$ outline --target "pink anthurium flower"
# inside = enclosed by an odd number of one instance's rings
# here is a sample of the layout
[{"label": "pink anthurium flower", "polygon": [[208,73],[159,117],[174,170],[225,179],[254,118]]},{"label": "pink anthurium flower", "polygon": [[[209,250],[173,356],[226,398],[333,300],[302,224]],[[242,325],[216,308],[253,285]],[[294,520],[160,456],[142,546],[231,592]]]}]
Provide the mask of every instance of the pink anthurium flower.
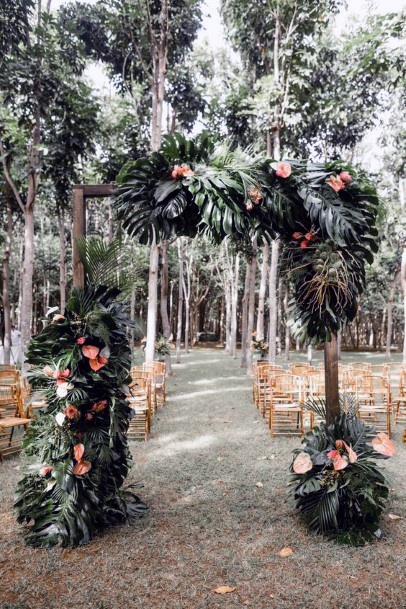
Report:
[{"label": "pink anthurium flower", "polygon": [[300,232],[296,232],[292,234],[293,238],[293,239],[297,240],[303,237],[303,234]]},{"label": "pink anthurium flower", "polygon": [[309,471],[313,468],[313,464],[309,454],[305,452],[300,452],[295,459],[292,466],[294,472],[299,474],[303,474]]},{"label": "pink anthurium flower", "polygon": [[43,477],[45,477],[53,470],[53,466],[49,466],[46,465],[42,466],[38,473]]},{"label": "pink anthurium flower", "polygon": [[95,359],[98,355],[100,351],[101,350],[97,347],[90,345],[84,345],[81,350],[84,356],[90,359]]},{"label": "pink anthurium flower", "polygon": [[390,457],[394,455],[396,451],[394,442],[390,439],[388,435],[382,432],[377,434],[376,438],[373,439],[371,443],[375,451],[382,455]]},{"label": "pink anthurium flower", "polygon": [[85,343],[86,339],[85,337],[79,337],[76,341],[77,344],[79,345],[83,345]]},{"label": "pink anthurium flower", "polygon": [[339,191],[345,188],[345,183],[337,176],[329,176],[331,177],[327,180],[327,184],[336,192],[340,192]]},{"label": "pink anthurium flower", "polygon": [[73,453],[74,459],[78,462],[83,458],[84,452],[84,445],[81,443],[77,444],[76,444],[73,449]]},{"label": "pink anthurium flower", "polygon": [[275,170],[276,176],[279,177],[283,178],[287,178],[291,175],[292,171],[292,167],[290,163],[286,162],[278,162],[274,164],[272,164],[272,166]]},{"label": "pink anthurium flower", "polygon": [[344,184],[349,184],[353,179],[351,175],[348,171],[341,171],[338,176]]},{"label": "pink anthurium flower", "polygon": [[73,474],[79,476],[86,474],[91,468],[91,463],[83,459],[82,459],[74,466],[73,470]]},{"label": "pink anthurium flower", "polygon": [[108,360],[104,357],[99,357],[92,359],[89,360],[89,364],[93,371],[97,372],[99,370],[105,366]]},{"label": "pink anthurium flower", "polygon": [[50,366],[46,365],[43,369],[43,373],[48,376],[51,377],[53,377],[54,373],[53,369]]}]

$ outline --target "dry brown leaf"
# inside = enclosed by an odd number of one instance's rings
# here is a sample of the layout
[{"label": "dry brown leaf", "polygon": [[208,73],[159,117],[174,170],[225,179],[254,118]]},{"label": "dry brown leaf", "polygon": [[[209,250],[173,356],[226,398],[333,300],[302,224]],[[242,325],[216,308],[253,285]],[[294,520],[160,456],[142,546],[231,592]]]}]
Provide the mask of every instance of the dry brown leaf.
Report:
[{"label": "dry brown leaf", "polygon": [[279,556],[283,557],[287,557],[293,554],[293,549],[290,547],[285,547],[279,552]]},{"label": "dry brown leaf", "polygon": [[262,482],[257,482],[256,485],[256,487],[261,488],[264,486]]},{"label": "dry brown leaf", "polygon": [[389,513],[388,516],[391,520],[398,520],[403,518],[404,517],[395,514]]},{"label": "dry brown leaf", "polygon": [[225,586],[221,586],[214,590],[214,593],[219,594],[225,594],[233,592],[236,590],[236,587]]}]

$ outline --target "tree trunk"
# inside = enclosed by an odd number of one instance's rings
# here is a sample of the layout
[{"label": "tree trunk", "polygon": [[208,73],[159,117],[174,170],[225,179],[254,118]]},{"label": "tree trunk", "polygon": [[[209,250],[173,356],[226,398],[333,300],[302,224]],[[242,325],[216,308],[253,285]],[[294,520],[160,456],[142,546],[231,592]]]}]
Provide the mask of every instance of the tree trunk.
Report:
[{"label": "tree trunk", "polygon": [[276,360],[276,350],[277,352],[276,343],[277,321],[277,280],[278,270],[279,248],[279,240],[277,239],[272,242],[272,252],[269,283],[269,362],[275,364]]},{"label": "tree trunk", "polygon": [[158,276],[159,254],[159,249],[154,236],[153,244],[151,244],[150,255],[149,280],[148,287],[148,300],[147,323],[147,340],[145,352],[145,360],[147,363],[154,360],[155,350],[156,331],[158,296]]},{"label": "tree trunk", "polygon": [[238,297],[239,275],[240,258],[240,254],[238,252],[235,258],[235,260],[233,283],[232,295],[231,312],[231,325],[230,348],[230,354],[233,358],[237,359],[237,319]]},{"label": "tree trunk", "polygon": [[231,303],[232,293],[231,284],[229,278],[227,278],[225,288],[225,349],[226,353],[230,353],[231,349]]},{"label": "tree trunk", "polygon": [[[169,281],[168,260],[168,242],[166,239],[161,245],[161,287],[160,310],[164,337],[169,341],[171,333],[170,322],[168,312],[168,285]],[[171,358],[170,353],[165,356],[166,370],[167,375],[172,375]]]},{"label": "tree trunk", "polygon": [[247,320],[248,312],[249,297],[250,283],[250,265],[248,260],[247,262],[246,272],[245,279],[244,292],[242,300],[242,317],[241,324],[242,328],[241,341],[241,367],[246,369],[247,365],[248,354],[247,349],[247,330],[248,318]]},{"label": "tree trunk", "polygon": [[4,338],[3,342],[4,360],[4,364],[10,364],[11,346],[11,319],[10,296],[10,266],[9,264],[12,244],[13,222],[11,202],[9,189],[7,187],[6,192],[7,227],[2,265],[3,281],[3,286],[2,299],[4,319]]},{"label": "tree trunk", "polygon": [[256,340],[264,340],[264,320],[265,302],[267,282],[268,278],[269,266],[269,244],[266,243],[262,248],[262,252],[263,258],[262,257],[261,275],[259,291],[258,302],[257,320],[256,335]]},{"label": "tree trunk", "polygon": [[63,316],[65,311],[66,301],[66,244],[65,237],[64,214],[64,210],[62,207],[58,207],[59,238],[60,244],[60,252],[59,261],[60,267],[59,271],[60,279],[59,283],[60,291],[60,311]]},{"label": "tree trunk", "polygon": [[184,244],[183,239],[181,236],[178,240],[178,256],[179,266],[178,289],[178,308],[176,342],[176,362],[180,364],[181,350],[182,322],[183,316],[183,278],[184,256]]},{"label": "tree trunk", "polygon": [[284,304],[285,322],[285,360],[289,362],[290,354],[290,329],[288,323],[289,299],[289,286],[286,282],[285,290],[285,294],[283,304]]},{"label": "tree trunk", "polygon": [[[134,287],[131,292],[130,307],[130,319],[133,323],[135,320],[135,311],[136,291]],[[131,352],[134,348],[135,340],[135,331],[133,327],[131,329],[131,343],[130,341]]]},{"label": "tree trunk", "polygon": [[[255,305],[255,290],[256,268],[257,263],[255,254],[249,264],[249,298],[248,305],[247,326],[246,347],[246,351],[248,355],[250,349],[250,345],[252,337],[254,325]],[[252,358],[247,356],[247,374],[251,375],[252,369]]]},{"label": "tree trunk", "polygon": [[[158,150],[161,143],[162,133],[162,124],[163,102],[165,90],[166,65],[168,46],[168,0],[163,0],[159,19],[160,23],[160,29],[159,44],[157,38],[152,31],[152,25],[150,22],[150,41],[153,67],[152,84],[152,99],[153,103],[152,112],[151,137],[151,150],[154,152]],[[145,351],[146,363],[154,359],[157,318],[158,294],[158,277],[159,251],[156,239],[158,235],[154,235],[150,253],[150,264],[148,290],[147,342]]]},{"label": "tree trunk", "polygon": [[396,272],[390,288],[389,293],[387,304],[387,321],[386,344],[386,358],[390,359],[391,355],[392,332],[393,328],[393,304],[396,287],[399,278],[399,274],[400,273]]},{"label": "tree trunk", "polygon": [[220,312],[219,319],[219,344],[223,346],[225,338],[224,325],[225,318],[224,309],[224,298],[222,298],[220,302],[220,309],[219,314]]},{"label": "tree trunk", "polygon": [[401,267],[401,284],[403,292],[404,319],[404,333],[403,352],[403,356],[402,360],[403,364],[406,364],[406,249],[405,247],[402,254]]},{"label": "tree trunk", "polygon": [[335,418],[340,415],[339,396],[338,367],[338,359],[337,338],[335,335],[331,335],[330,341],[326,341],[324,348],[325,376],[326,409],[326,423],[329,425],[333,423]]}]

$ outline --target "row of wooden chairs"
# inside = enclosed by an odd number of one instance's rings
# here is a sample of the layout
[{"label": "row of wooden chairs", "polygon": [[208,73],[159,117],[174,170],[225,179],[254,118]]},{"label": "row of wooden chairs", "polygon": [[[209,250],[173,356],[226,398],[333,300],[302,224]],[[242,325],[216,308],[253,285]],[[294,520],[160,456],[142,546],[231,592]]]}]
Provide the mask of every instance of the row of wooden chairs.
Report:
[{"label": "row of wooden chairs", "polygon": [[159,407],[162,407],[166,401],[166,366],[164,362],[153,361],[139,366],[133,366],[130,372],[132,380],[130,387],[130,395],[128,398],[128,402],[133,411],[133,417],[130,421],[128,433],[128,438],[136,440],[147,440],[150,432],[153,417]]},{"label": "row of wooden chairs", "polygon": [[[320,367],[316,368],[306,364],[292,364],[287,371],[280,366],[264,362],[256,362],[253,367],[253,402],[269,424],[271,436],[278,434],[304,434],[304,402],[311,397],[324,397],[325,393],[324,370]],[[394,407],[395,424],[406,421],[406,367],[399,370],[399,387],[397,397],[393,398],[390,369],[385,366],[372,368],[372,365],[340,366],[339,374],[340,391],[345,394],[353,395],[359,406],[358,416],[369,424],[373,424],[379,430],[391,434],[391,414]],[[314,415],[310,411],[309,418],[310,427],[314,425]]]},{"label": "row of wooden chairs", "polygon": [[25,407],[25,398],[24,385],[19,372],[14,365],[0,365],[0,461],[6,456],[16,453],[21,449],[23,433],[30,423],[31,418],[30,414]]}]

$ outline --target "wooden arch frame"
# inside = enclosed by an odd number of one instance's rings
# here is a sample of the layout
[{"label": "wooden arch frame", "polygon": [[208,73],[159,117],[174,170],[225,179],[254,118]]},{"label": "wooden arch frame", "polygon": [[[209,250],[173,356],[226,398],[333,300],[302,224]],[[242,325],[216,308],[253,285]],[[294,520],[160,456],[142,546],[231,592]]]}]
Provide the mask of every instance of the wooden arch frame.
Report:
[{"label": "wooden arch frame", "polygon": [[87,232],[86,219],[87,200],[93,198],[103,198],[110,197],[116,188],[115,184],[109,184],[93,185],[75,184],[73,187],[73,220],[72,239],[73,281],[74,287],[83,288],[85,284],[85,275],[83,265],[80,260],[77,244],[77,239],[81,237],[85,237]]},{"label": "wooden arch frame", "polygon": [[[72,235],[73,241],[72,245],[73,261],[73,283],[75,287],[83,288],[85,284],[85,275],[83,265],[80,260],[77,244],[77,239],[86,236],[86,204],[88,199],[95,198],[106,198],[111,196],[117,187],[114,183],[109,184],[91,185],[77,184],[73,186],[73,226]],[[326,404],[331,410],[338,404],[339,398],[338,367],[338,352],[337,337],[332,335],[330,340],[325,343],[324,350],[325,372],[325,388]]]}]

